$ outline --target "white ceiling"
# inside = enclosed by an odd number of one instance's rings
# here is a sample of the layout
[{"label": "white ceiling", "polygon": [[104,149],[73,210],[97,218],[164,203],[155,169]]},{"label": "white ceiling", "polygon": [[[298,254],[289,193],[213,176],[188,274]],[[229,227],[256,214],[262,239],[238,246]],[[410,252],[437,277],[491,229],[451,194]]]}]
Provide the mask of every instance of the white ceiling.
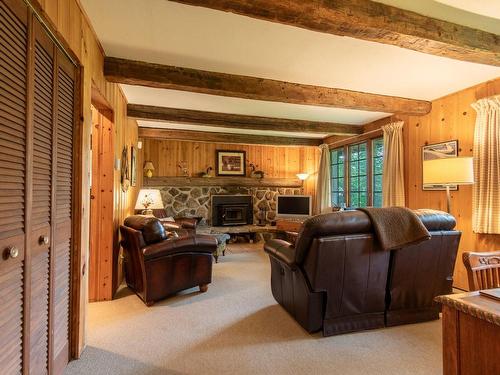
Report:
[{"label": "white ceiling", "polygon": [[[473,85],[500,76],[500,68],[448,59],[424,54],[392,46],[320,33],[198,7],[192,7],[163,0],[81,0],[108,56],[118,57],[234,74],[240,74],[287,81],[427,100],[432,100]],[[384,117],[388,114],[219,97],[209,95],[127,86],[122,86],[128,101],[134,103],[242,114],[361,124]],[[433,3],[425,11],[435,11],[434,16],[445,15],[454,22],[472,25],[480,24],[491,30],[497,28],[500,35],[500,22],[488,22],[489,18],[478,16],[428,0],[413,1],[395,0],[380,0],[391,5],[397,5],[416,11],[415,3]]]},{"label": "white ceiling", "polygon": [[[500,19],[500,1],[496,0],[435,0],[446,5],[484,16],[497,19]],[[495,25],[500,28],[498,21]]]}]

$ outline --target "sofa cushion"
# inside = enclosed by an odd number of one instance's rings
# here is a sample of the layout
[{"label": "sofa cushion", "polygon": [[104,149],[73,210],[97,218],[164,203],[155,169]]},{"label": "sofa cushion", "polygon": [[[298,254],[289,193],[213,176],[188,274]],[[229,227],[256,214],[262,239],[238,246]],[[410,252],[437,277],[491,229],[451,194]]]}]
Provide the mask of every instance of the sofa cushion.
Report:
[{"label": "sofa cushion", "polygon": [[142,232],[143,238],[146,244],[151,244],[159,242],[167,239],[167,235],[165,229],[161,223],[158,218],[152,216],[138,215],[132,215],[134,216],[127,217],[124,222],[124,225],[130,227],[134,229]]}]

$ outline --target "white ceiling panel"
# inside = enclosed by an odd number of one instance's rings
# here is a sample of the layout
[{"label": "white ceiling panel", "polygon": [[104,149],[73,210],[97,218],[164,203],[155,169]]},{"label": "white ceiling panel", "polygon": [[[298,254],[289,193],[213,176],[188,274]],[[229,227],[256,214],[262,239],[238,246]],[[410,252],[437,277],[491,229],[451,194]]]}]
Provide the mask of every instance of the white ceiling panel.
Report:
[{"label": "white ceiling panel", "polygon": [[390,114],[380,112],[374,112],[326,107],[321,107],[244,99],[186,92],[173,90],[159,89],[127,85],[121,85],[125,95],[130,103],[148,105],[226,113],[302,120],[334,122],[359,125],[385,117]]},{"label": "white ceiling panel", "polygon": [[321,139],[327,136],[328,134],[313,133],[287,132],[276,131],[258,130],[232,129],[207,126],[195,125],[179,124],[167,122],[149,121],[139,120],[138,123],[139,127],[151,128],[170,129],[197,131],[221,133],[247,134],[250,135],[261,135],[285,137],[296,138],[314,138]]}]

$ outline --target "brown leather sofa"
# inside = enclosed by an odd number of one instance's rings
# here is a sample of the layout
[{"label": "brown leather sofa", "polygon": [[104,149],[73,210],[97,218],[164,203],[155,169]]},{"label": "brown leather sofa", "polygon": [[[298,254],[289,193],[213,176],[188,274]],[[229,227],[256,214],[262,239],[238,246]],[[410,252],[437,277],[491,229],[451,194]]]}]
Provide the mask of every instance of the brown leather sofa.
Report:
[{"label": "brown leather sofa", "polygon": [[186,232],[177,238],[168,238],[165,229],[158,219],[150,216],[135,215],[127,218],[120,228],[122,239],[121,244],[125,253],[125,273],[127,285],[149,306],[155,302],[179,291],[197,286],[199,286],[201,292],[206,292],[212,277],[212,254],[216,249],[217,243],[214,237],[199,235],[191,235]]},{"label": "brown leather sofa", "polygon": [[304,222],[295,245],[283,240],[275,239],[267,242],[264,247],[271,260],[271,285],[273,296],[309,333],[322,329],[325,336],[381,327],[437,319],[440,307],[433,301],[434,296],[450,293],[456,255],[461,233],[454,230],[455,222],[453,217],[440,211],[418,210],[415,211],[431,234],[431,240],[391,251],[383,251],[377,242],[370,219],[364,212],[358,211],[337,212],[316,216]]}]

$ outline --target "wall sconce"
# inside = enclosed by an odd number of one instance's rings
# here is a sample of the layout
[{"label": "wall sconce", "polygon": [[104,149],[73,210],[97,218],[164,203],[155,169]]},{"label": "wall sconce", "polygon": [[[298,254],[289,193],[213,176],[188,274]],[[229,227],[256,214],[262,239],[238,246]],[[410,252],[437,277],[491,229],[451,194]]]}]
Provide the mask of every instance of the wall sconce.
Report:
[{"label": "wall sconce", "polygon": [[152,162],[150,161],[146,161],[143,169],[145,173],[146,177],[150,178],[153,176],[153,172],[155,169]]},{"label": "wall sconce", "polygon": [[118,171],[119,170],[121,169],[121,159],[119,158],[115,158],[114,169]]},{"label": "wall sconce", "polygon": [[142,149],[143,143],[142,141],[138,141],[137,143],[137,147],[140,151]]},{"label": "wall sconce", "polygon": [[309,176],[309,174],[307,173],[299,173],[295,175],[302,181],[306,180]]}]

